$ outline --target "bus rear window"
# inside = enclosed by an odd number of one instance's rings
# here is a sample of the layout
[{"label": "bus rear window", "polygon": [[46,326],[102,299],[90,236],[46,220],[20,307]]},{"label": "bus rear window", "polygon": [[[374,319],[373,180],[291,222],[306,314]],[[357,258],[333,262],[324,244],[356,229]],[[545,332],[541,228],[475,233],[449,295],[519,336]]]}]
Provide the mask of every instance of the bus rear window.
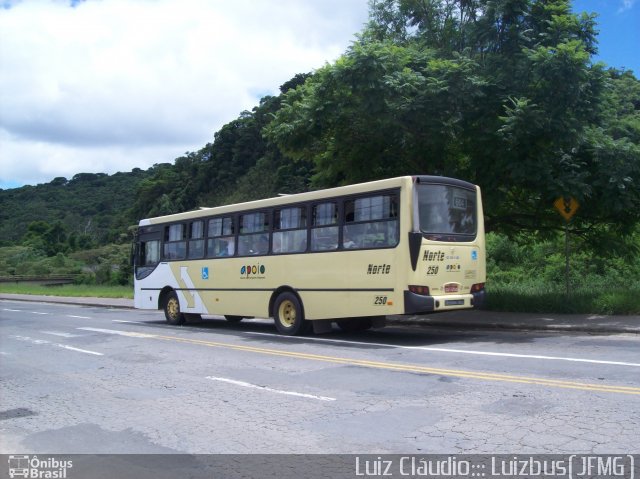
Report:
[{"label": "bus rear window", "polygon": [[477,214],[476,191],[454,186],[427,183],[417,185],[419,226],[422,233],[429,239],[448,241],[465,241],[476,235],[477,229]]}]

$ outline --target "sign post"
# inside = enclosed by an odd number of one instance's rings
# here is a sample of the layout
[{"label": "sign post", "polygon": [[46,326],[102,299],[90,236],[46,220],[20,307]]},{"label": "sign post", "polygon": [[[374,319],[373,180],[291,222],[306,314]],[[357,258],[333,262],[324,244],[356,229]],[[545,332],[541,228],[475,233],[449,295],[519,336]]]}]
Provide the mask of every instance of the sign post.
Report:
[{"label": "sign post", "polygon": [[565,220],[565,294],[568,299],[569,295],[569,274],[570,270],[569,261],[569,236],[568,225],[574,215],[580,206],[578,202],[575,198],[568,196],[563,196],[556,199],[554,203],[555,207]]}]

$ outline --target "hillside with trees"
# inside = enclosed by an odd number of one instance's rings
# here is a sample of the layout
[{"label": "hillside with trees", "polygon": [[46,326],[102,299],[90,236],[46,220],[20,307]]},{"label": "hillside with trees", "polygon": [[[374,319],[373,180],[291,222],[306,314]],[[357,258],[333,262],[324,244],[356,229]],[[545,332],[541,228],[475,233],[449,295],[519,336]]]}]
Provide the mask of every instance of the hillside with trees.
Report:
[{"label": "hillside with trees", "polygon": [[[62,236],[71,249],[86,248],[118,241],[131,222],[130,210],[133,198],[142,180],[153,175],[154,169],[146,171],[135,169],[128,173],[105,174],[79,173],[69,180],[62,177],[56,178],[50,183],[5,190],[0,190],[0,245],[8,245],[15,244],[46,232],[51,237],[55,236],[58,243]],[[53,254],[58,252],[55,247],[47,252]]]},{"label": "hillside with trees", "polygon": [[256,107],[223,126],[206,145],[169,163],[117,175],[79,174],[68,180],[59,177],[48,184],[0,191],[0,230],[3,245],[28,247],[48,257],[129,241],[128,230],[140,218],[228,203],[400,175],[418,173],[458,177],[479,184],[483,191],[487,228],[499,238],[514,238],[522,245],[556,240],[564,225],[552,202],[563,194],[575,197],[582,205],[570,228],[577,246],[601,268],[592,274],[601,274],[619,258],[637,258],[623,261],[621,268],[635,267],[640,249],[640,83],[632,72],[610,69],[592,59],[597,51],[597,25],[595,15],[572,12],[570,0],[378,0],[370,2],[370,21],[341,58],[308,74],[299,74],[280,87],[280,95],[264,97]]}]

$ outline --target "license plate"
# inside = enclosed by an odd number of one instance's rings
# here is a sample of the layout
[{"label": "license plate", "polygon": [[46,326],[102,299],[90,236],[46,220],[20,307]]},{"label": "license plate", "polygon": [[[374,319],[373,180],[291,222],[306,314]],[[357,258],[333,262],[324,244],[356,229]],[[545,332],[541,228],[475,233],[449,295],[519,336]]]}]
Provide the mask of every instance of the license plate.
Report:
[{"label": "license plate", "polygon": [[455,283],[450,283],[452,284],[446,284],[444,287],[445,294],[446,293],[457,293],[459,290],[459,285]]},{"label": "license plate", "polygon": [[462,299],[458,300],[445,300],[445,306],[451,306],[464,305],[464,300]]}]

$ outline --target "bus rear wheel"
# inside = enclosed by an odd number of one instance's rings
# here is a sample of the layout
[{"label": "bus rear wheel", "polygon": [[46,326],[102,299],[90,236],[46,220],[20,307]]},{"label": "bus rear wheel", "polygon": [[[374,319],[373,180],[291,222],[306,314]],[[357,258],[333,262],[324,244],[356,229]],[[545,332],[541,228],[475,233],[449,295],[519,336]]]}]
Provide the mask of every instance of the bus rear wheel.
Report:
[{"label": "bus rear wheel", "polygon": [[282,292],[276,299],[274,306],[274,317],[276,328],[280,334],[287,335],[298,335],[303,334],[309,330],[309,322],[304,319],[304,314],[301,302],[297,296],[290,292]]},{"label": "bus rear wheel", "polygon": [[185,320],[185,315],[181,312],[179,300],[176,291],[170,291],[167,295],[164,304],[164,312],[167,323],[174,325],[179,325],[184,324]]}]

